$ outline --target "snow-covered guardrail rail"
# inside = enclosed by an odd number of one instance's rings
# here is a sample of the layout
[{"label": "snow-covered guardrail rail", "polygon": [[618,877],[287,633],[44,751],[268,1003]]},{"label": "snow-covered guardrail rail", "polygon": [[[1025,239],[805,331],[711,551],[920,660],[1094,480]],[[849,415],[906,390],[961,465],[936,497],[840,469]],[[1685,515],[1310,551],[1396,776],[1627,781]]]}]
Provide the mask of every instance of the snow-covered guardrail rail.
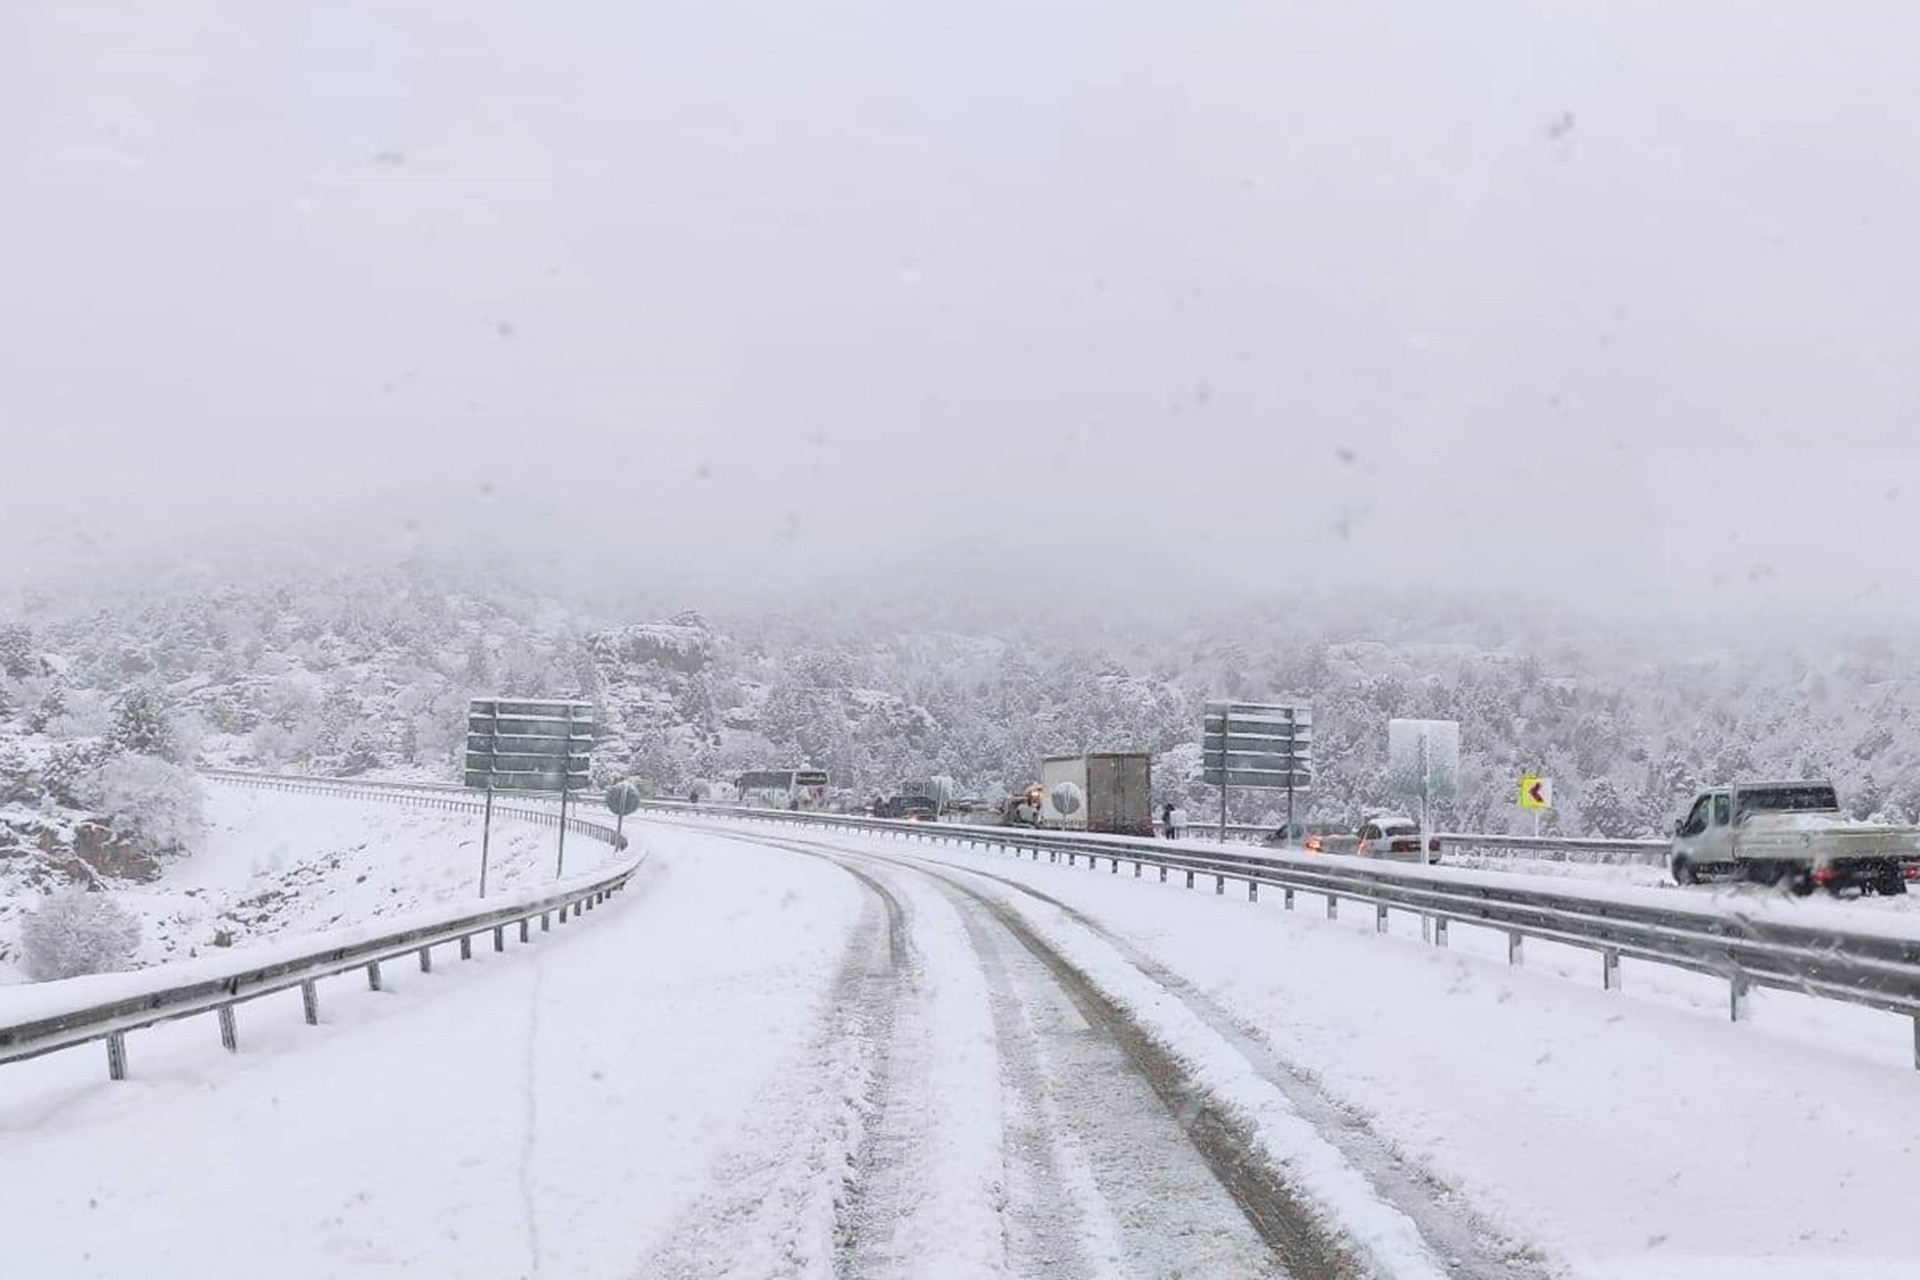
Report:
[{"label": "snow-covered guardrail rail", "polygon": [[[634,858],[607,873],[542,894],[523,894],[500,905],[335,946],[326,946],[263,963],[235,963],[223,971],[168,985],[166,968],[149,970],[156,984],[141,989],[140,972],[124,975],[137,989],[104,999],[80,1002],[0,1028],[0,1065],[98,1041],[106,1041],[110,1079],[123,1080],[127,1071],[126,1035],[132,1031],[207,1012],[216,1013],[222,1042],[229,1051],[238,1051],[236,1005],[272,994],[300,989],[306,1022],[315,1026],[319,1016],[318,982],[362,970],[371,989],[380,990],[383,964],[415,956],[422,972],[431,971],[433,948],[457,943],[460,959],[472,959],[474,940],[490,934],[494,951],[505,951],[509,927],[516,929],[519,943],[529,943],[535,921],[542,933],[596,908],[625,888],[642,861]],[[438,792],[465,790],[219,771],[218,780],[252,786],[479,811],[480,801]],[[568,830],[613,845],[618,838],[613,827],[569,817]],[[496,804],[495,813],[553,826],[558,812]]]},{"label": "snow-covered guardrail rail", "polygon": [[[1117,872],[1126,863],[1137,878],[1152,866],[1163,883],[1174,872],[1191,888],[1202,878],[1212,878],[1216,894],[1237,883],[1256,901],[1263,887],[1278,889],[1290,910],[1298,893],[1324,898],[1328,918],[1336,917],[1342,900],[1370,905],[1381,933],[1394,910],[1418,915],[1424,938],[1444,948],[1454,922],[1505,933],[1509,964],[1521,965],[1528,937],[1589,950],[1600,957],[1602,985],[1617,991],[1623,957],[1721,977],[1728,983],[1730,1016],[1742,1020],[1752,988],[1771,988],[1881,1009],[1912,1018],[1915,1068],[1920,1068],[1920,928],[1908,917],[1840,924],[1802,923],[1662,889],[1581,884],[1534,887],[1502,873],[1402,864],[1281,850],[1246,855],[1189,843],[999,827],[977,827],[786,811],[728,808],[655,801],[642,808],[663,816],[779,823],[941,845],[977,847]],[[1782,902],[1783,914],[1805,914],[1803,904]]]},{"label": "snow-covered guardrail rail", "polygon": [[[348,779],[294,774],[274,774],[225,769],[202,769],[200,775],[216,782],[291,793],[304,793],[478,813],[484,809],[483,795],[459,784]],[[559,822],[558,810],[541,804],[535,797],[517,797],[510,801],[497,792],[492,812],[497,816],[552,827]],[[613,845],[619,838],[614,826],[571,815],[566,818],[567,831]]]},{"label": "snow-covered guardrail rail", "polygon": [[[1435,832],[1446,853],[1468,853],[1482,856],[1563,861],[1663,865],[1668,859],[1671,842],[1662,839],[1520,836],[1491,833]],[[1272,825],[1228,824],[1224,829],[1229,842],[1261,844],[1276,832]],[[1202,821],[1189,824],[1193,839],[1210,840],[1220,828],[1215,824]],[[1328,838],[1348,846],[1344,850],[1335,845],[1335,851],[1347,852],[1356,841],[1352,836]]]},{"label": "snow-covered guardrail rail", "polygon": [[1670,841],[1658,839],[1609,839],[1605,838],[1518,836],[1465,833],[1439,833],[1443,851],[1562,861],[1664,865],[1670,854]]}]

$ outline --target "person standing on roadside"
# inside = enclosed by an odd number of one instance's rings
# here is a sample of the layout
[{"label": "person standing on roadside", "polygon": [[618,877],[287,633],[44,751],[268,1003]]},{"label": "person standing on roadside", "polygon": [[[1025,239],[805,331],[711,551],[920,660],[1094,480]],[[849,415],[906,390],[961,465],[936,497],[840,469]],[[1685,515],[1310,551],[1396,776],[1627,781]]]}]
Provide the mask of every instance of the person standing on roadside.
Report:
[{"label": "person standing on roadside", "polygon": [[1175,839],[1174,818],[1174,807],[1172,802],[1163,804],[1161,815],[1161,833],[1164,839]]},{"label": "person standing on roadside", "polygon": [[1169,833],[1169,838],[1176,839],[1182,839],[1186,837],[1188,824],[1188,815],[1183,806],[1177,805],[1171,807],[1168,821]]}]

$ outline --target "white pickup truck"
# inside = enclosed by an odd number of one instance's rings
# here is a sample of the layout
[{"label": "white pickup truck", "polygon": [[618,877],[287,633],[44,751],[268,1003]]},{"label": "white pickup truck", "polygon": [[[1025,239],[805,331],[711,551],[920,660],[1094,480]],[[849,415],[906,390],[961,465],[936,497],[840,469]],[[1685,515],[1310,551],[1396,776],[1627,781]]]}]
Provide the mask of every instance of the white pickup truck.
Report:
[{"label": "white pickup truck", "polygon": [[1682,884],[1729,877],[1787,886],[1802,895],[1822,886],[1836,892],[1849,887],[1882,894],[1906,893],[1908,876],[1920,865],[1920,828],[1889,826],[1856,821],[1840,813],[1835,788],[1825,781],[1740,783],[1701,791],[1675,825],[1669,863],[1674,880]]}]

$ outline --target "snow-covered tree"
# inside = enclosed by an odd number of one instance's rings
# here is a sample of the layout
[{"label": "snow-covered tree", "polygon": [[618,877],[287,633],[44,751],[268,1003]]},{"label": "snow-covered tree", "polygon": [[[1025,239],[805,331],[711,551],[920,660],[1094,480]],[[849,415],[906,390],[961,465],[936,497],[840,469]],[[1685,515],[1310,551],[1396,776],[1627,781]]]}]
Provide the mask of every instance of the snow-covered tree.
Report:
[{"label": "snow-covered tree", "polygon": [[201,785],[191,771],[153,756],[122,754],[112,757],[79,779],[75,796],[84,806],[108,817],[117,829],[132,833],[146,852],[157,854],[177,853],[197,841],[204,825]]},{"label": "snow-covered tree", "polygon": [[20,931],[30,977],[37,981],[50,981],[89,974],[120,971],[130,966],[141,937],[140,920],[106,894],[73,887],[50,897],[36,910],[25,914]]},{"label": "snow-covered tree", "polygon": [[19,622],[0,624],[0,673],[11,679],[22,679],[37,673],[33,632],[29,625]]},{"label": "snow-covered tree", "polygon": [[1583,787],[1579,799],[1579,807],[1582,826],[1587,834],[1613,838],[1628,838],[1646,834],[1646,825],[1643,816],[1610,778],[1600,777]]},{"label": "snow-covered tree", "polygon": [[179,760],[180,743],[164,695],[150,685],[131,686],[122,694],[115,707],[108,740],[115,749],[170,760]]},{"label": "snow-covered tree", "polygon": [[42,683],[38,693],[25,713],[25,725],[32,732],[45,733],[50,725],[67,711],[67,700],[64,684],[58,680],[49,680]]}]

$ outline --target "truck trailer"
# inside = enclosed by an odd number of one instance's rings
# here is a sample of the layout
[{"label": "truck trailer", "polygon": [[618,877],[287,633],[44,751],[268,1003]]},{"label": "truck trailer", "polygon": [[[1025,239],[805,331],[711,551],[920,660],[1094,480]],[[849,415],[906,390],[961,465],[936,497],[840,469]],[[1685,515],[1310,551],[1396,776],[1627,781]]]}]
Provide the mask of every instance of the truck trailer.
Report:
[{"label": "truck trailer", "polygon": [[1151,757],[1144,752],[1096,752],[1082,755],[1049,757],[1042,761],[1039,784],[1042,826],[1059,829],[1151,837],[1154,833],[1151,808]]}]

